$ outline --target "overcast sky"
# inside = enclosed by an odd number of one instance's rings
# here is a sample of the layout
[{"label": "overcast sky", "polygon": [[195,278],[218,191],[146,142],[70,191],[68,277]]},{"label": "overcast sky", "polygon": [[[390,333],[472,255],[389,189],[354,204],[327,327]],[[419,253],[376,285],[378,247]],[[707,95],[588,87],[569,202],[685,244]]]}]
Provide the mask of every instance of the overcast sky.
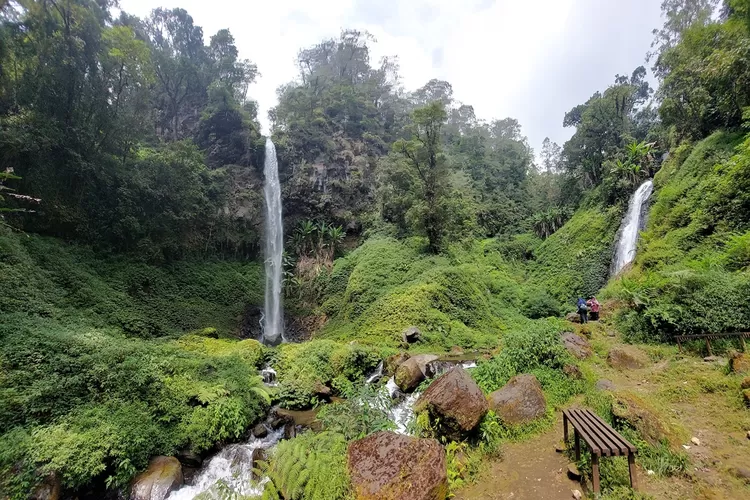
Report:
[{"label": "overcast sky", "polygon": [[661,26],[659,0],[181,0],[120,0],[121,9],[144,18],[156,6],[185,8],[203,29],[206,43],[218,29],[229,28],[234,36],[242,58],[249,59],[258,65],[261,76],[250,89],[250,97],[258,101],[264,132],[268,131],[267,111],[276,104],[276,88],[296,77],[295,57],[299,49],[310,46],[323,39],[337,36],[343,27],[370,31],[378,40],[373,49],[373,64],[383,55],[398,55],[405,90],[417,89],[433,77],[451,82],[456,100],[473,106],[478,117],[487,120],[511,116],[518,119],[537,154],[546,136],[561,144],[571,136],[573,130],[562,128],[562,120],[565,112],[613,82],[615,74],[630,74],[635,67],[642,65],[652,39],[651,29]]}]

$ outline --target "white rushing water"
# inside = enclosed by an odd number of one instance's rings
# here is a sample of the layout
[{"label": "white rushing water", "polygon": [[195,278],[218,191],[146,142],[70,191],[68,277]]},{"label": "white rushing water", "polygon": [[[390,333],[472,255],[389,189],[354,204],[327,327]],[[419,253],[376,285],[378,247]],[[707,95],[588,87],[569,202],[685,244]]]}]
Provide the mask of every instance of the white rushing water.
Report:
[{"label": "white rushing water", "polygon": [[647,180],[639,187],[631,198],[627,214],[623,222],[622,229],[616,249],[615,259],[613,263],[613,274],[616,275],[626,266],[634,260],[639,233],[643,226],[643,209],[653,190],[653,181]]},{"label": "white rushing water", "polygon": [[265,288],[265,298],[263,328],[263,339],[265,343],[273,345],[277,344],[282,340],[283,328],[283,316],[281,298],[282,272],[283,235],[281,197],[276,152],[274,145],[270,138],[266,140],[264,171],[265,180],[264,189],[266,211],[265,224],[265,235],[266,239],[265,252],[265,271],[266,275]]},{"label": "white rushing water", "polygon": [[250,496],[261,495],[268,478],[262,478],[255,482],[251,482],[252,472],[252,459],[253,451],[257,449],[268,450],[276,444],[283,435],[283,429],[269,433],[264,439],[253,438],[248,443],[234,444],[227,446],[205,463],[193,480],[192,485],[186,485],[168,495],[167,500],[192,500],[201,493],[205,493],[205,497],[212,499],[226,498],[227,492],[231,492],[234,496]]}]

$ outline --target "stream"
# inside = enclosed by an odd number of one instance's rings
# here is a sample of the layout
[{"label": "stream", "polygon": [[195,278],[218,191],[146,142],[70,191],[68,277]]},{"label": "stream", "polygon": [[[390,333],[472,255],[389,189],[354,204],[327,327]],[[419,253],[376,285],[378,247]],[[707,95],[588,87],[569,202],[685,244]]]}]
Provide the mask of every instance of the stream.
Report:
[{"label": "stream", "polygon": [[[166,500],[192,500],[201,493],[208,499],[232,498],[236,495],[248,496],[261,495],[268,478],[264,477],[256,481],[251,481],[252,475],[253,453],[263,449],[270,454],[274,447],[284,437],[284,427],[270,431],[265,438],[251,438],[247,442],[228,445],[205,462],[189,485],[185,485],[170,494]],[[384,397],[393,402],[388,414],[395,425],[395,433],[408,434],[409,427],[414,418],[413,407],[421,394],[417,392],[405,394],[398,388],[392,376],[381,388]],[[430,372],[436,377],[455,366],[460,366],[466,370],[476,367],[474,360],[448,360],[432,362]],[[264,366],[260,373],[266,385],[277,386],[276,371],[269,366]],[[383,365],[382,363],[365,378],[367,384],[378,383],[383,377]],[[286,413],[304,413],[282,411]]]}]

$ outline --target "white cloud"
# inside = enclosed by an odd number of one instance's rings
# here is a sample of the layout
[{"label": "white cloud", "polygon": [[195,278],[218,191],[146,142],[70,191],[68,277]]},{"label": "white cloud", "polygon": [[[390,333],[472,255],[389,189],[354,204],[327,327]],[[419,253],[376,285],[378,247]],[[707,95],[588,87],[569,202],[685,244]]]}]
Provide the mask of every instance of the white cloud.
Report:
[{"label": "white cloud", "polygon": [[[453,85],[455,97],[464,103],[473,105],[478,116],[487,120],[511,116],[519,120],[533,147],[538,151],[545,135],[562,144],[572,132],[561,127],[563,113],[613,82],[615,73],[625,74],[642,64],[651,39],[651,30],[661,24],[657,0],[446,0],[279,0],[275,1],[185,0],[163,0],[161,7],[184,7],[204,30],[206,40],[219,29],[229,28],[235,37],[241,56],[256,62],[262,75],[250,90],[250,96],[259,101],[261,120],[268,131],[267,111],[276,104],[276,88],[296,77],[295,57],[299,49],[336,35],[345,27],[370,31],[378,41],[372,56],[395,55],[399,57],[403,82],[407,89],[415,89],[433,78],[445,79]],[[156,6],[151,0],[120,0],[121,9],[144,18]]]}]

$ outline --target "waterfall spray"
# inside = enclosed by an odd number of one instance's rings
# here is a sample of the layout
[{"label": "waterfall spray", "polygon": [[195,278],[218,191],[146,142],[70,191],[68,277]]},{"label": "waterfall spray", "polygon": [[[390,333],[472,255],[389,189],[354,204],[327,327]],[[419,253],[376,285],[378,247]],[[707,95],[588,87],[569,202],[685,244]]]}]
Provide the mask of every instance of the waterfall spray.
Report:
[{"label": "waterfall spray", "polygon": [[615,257],[612,267],[613,275],[617,275],[623,268],[634,260],[639,232],[643,227],[644,219],[644,207],[653,190],[653,183],[650,179],[641,184],[631,199],[626,217],[623,221],[620,238],[617,244]]},{"label": "waterfall spray", "polygon": [[266,211],[265,224],[265,236],[266,240],[265,251],[265,299],[263,319],[263,341],[267,344],[274,345],[281,342],[284,328],[281,298],[283,237],[281,198],[276,151],[274,145],[270,138],[266,140],[264,170],[265,179],[264,190]]}]

